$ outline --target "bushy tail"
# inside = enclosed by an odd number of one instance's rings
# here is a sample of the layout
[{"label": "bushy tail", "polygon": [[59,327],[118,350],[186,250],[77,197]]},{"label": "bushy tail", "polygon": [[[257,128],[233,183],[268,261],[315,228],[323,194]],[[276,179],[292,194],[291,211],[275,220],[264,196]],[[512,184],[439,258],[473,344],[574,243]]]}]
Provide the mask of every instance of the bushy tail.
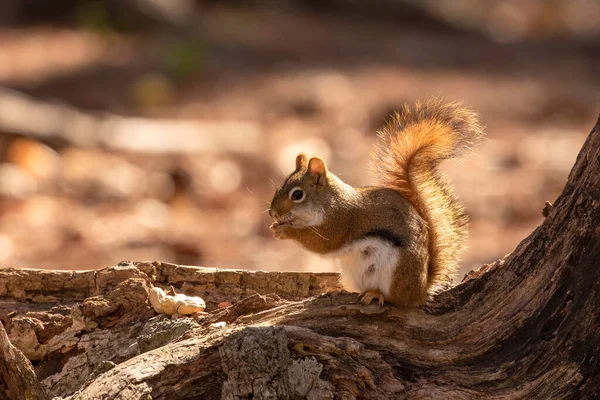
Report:
[{"label": "bushy tail", "polygon": [[397,190],[409,200],[429,226],[429,242],[428,290],[446,280],[455,269],[458,263],[459,254],[463,248],[467,233],[468,219],[462,205],[454,194],[451,187],[440,174],[437,167],[440,162],[446,159],[457,157],[469,151],[479,142],[483,135],[483,131],[476,113],[456,102],[447,103],[440,99],[433,98],[423,102],[419,102],[412,106],[405,105],[379,134],[379,140],[376,146],[373,163],[384,186]]}]

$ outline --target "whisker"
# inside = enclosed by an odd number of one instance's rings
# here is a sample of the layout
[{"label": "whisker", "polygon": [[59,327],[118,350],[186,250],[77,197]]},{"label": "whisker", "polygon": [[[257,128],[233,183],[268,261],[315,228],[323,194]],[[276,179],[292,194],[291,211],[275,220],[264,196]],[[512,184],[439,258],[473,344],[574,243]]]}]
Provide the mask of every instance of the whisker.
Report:
[{"label": "whisker", "polygon": [[[310,229],[315,232],[318,236],[325,240],[329,240],[331,239],[327,238],[318,232],[317,229],[312,226],[308,225],[304,226]],[[305,223],[307,222],[303,219],[297,216],[291,216],[294,217]]]},{"label": "whisker", "polygon": [[312,230],[319,236],[323,239],[328,241],[331,239],[327,238],[321,234],[316,230],[317,229],[311,226],[308,226],[308,228],[310,228]]},{"label": "whisker", "polygon": [[267,209],[261,212],[261,214],[263,214],[271,210],[269,209],[271,208]]},{"label": "whisker", "polygon": [[253,192],[247,187],[246,186],[246,190],[251,194],[255,196],[264,202],[269,205],[271,204],[270,202],[262,198]]},{"label": "whisker", "polygon": [[277,185],[275,183],[272,179],[269,179],[270,182],[272,187],[275,189],[277,189]]}]

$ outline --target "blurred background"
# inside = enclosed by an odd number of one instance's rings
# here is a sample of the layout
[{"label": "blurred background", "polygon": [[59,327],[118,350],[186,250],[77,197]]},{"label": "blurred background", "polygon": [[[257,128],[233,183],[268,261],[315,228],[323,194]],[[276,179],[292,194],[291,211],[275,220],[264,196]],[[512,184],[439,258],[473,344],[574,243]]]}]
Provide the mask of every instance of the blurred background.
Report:
[{"label": "blurred background", "polygon": [[578,152],[600,111],[600,0],[452,0],[442,1],[392,0],[280,0],[276,1],[162,0],[3,0],[0,4],[0,265],[12,267],[78,269],[104,268],[121,260],[154,260],[211,267],[280,270],[333,270],[331,261],[314,257],[291,242],[271,238],[267,208],[275,187],[293,168],[295,155],[300,151],[324,157],[332,171],[354,186],[374,182],[367,168],[369,152],[378,130],[392,111],[401,105],[434,94],[461,101],[481,112],[489,137],[473,156],[444,166],[472,218],[471,239],[457,280],[467,271],[511,252],[542,220],[543,201],[554,201],[561,191]]}]

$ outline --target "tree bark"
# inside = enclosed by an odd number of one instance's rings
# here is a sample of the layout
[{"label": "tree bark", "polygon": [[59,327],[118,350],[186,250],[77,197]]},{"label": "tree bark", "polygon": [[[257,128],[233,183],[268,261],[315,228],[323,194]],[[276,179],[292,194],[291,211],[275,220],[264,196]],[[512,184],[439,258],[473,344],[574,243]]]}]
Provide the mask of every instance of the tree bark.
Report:
[{"label": "tree bark", "polygon": [[[142,324],[140,330],[120,335],[138,346],[136,352],[104,356],[112,368],[98,370],[72,395],[71,399],[237,399],[298,398],[319,399],[335,398],[404,399],[594,399],[600,396],[600,119],[582,148],[564,190],[553,206],[546,205],[547,219],[508,256],[467,275],[463,283],[436,296],[426,310],[361,305],[355,294],[335,290],[331,275],[292,276],[293,284],[280,284],[276,273],[226,272],[224,276],[209,278],[187,267],[143,263],[123,268],[138,272],[100,288],[98,276],[115,274],[114,269],[96,273],[94,289],[85,295],[101,292],[104,299],[83,300],[84,322],[94,320],[98,327],[90,327],[91,333]],[[110,296],[121,285],[132,285],[132,279],[141,294],[151,285],[174,285],[184,293],[218,297],[207,301],[209,312],[181,330],[182,334],[148,345],[148,335],[167,329],[146,316],[133,297],[119,307],[95,307],[91,305],[123,303],[122,294]],[[235,305],[221,310],[214,305],[230,296]],[[128,315],[127,304],[137,317],[120,325],[118,320]],[[23,290],[23,297],[48,294]],[[88,349],[87,358],[94,356],[98,350]],[[186,318],[158,322],[162,323],[191,320]],[[139,271],[147,278],[136,278]],[[181,267],[185,272],[173,273]]]},{"label": "tree bark", "polygon": [[0,400],[22,399],[33,399],[46,400],[48,397],[39,382],[30,361],[16,348],[10,343],[9,339],[2,323],[0,321]]}]

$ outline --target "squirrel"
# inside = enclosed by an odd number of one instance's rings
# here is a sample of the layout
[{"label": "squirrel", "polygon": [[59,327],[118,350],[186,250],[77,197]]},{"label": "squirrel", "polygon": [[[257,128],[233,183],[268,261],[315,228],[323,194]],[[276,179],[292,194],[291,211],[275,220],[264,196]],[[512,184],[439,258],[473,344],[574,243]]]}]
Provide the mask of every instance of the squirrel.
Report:
[{"label": "squirrel", "polygon": [[441,284],[449,280],[456,267],[467,235],[468,219],[463,206],[437,168],[441,161],[459,156],[469,151],[480,141],[484,134],[477,114],[460,103],[431,98],[413,105],[406,105],[391,118],[379,132],[372,158],[372,166],[381,181],[375,186],[353,188],[329,171],[322,159],[299,154],[296,158],[296,168],[275,192],[268,214],[277,220],[269,227],[277,239],[293,239],[309,251],[338,258],[341,263],[341,278],[343,287],[348,290],[358,292],[363,303],[368,305],[375,299],[382,305],[387,301],[399,307],[423,306]]}]

